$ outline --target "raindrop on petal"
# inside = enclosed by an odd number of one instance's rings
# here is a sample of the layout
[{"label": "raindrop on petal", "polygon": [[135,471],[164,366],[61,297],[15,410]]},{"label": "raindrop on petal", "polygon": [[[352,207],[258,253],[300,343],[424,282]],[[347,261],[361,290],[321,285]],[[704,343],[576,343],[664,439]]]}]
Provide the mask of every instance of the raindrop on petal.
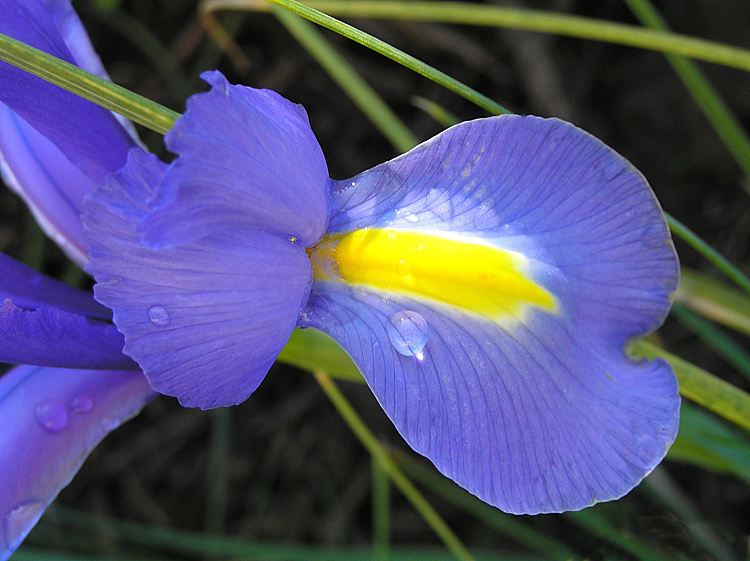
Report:
[{"label": "raindrop on petal", "polygon": [[395,350],[400,354],[406,356],[414,356],[421,361],[424,357],[423,350],[427,342],[428,336],[428,326],[426,320],[418,312],[407,310],[395,314],[390,318],[390,322],[387,326],[387,334]]},{"label": "raindrop on petal", "polygon": [[68,419],[68,414],[64,405],[58,401],[50,400],[45,400],[38,405],[35,412],[36,419],[42,428],[49,432],[58,432],[66,426]]},{"label": "raindrop on petal", "polygon": [[166,309],[162,306],[151,306],[153,307],[148,308],[147,313],[148,318],[150,322],[154,325],[159,327],[163,327],[167,326],[171,323],[171,319]]},{"label": "raindrop on petal", "polygon": [[116,418],[107,417],[107,418],[102,419],[101,423],[105,430],[110,432],[116,429],[120,426],[122,422],[120,419]]},{"label": "raindrop on petal", "polygon": [[41,516],[45,509],[45,504],[39,501],[26,501],[11,509],[4,519],[4,537],[7,551],[12,551],[16,549],[36,523]]},{"label": "raindrop on petal", "polygon": [[73,413],[86,413],[92,410],[94,406],[94,402],[89,396],[85,395],[80,395],[71,400],[70,404],[70,408]]},{"label": "raindrop on petal", "polygon": [[405,217],[405,218],[408,222],[415,223],[419,221],[419,217],[417,215],[413,214],[410,214]]}]

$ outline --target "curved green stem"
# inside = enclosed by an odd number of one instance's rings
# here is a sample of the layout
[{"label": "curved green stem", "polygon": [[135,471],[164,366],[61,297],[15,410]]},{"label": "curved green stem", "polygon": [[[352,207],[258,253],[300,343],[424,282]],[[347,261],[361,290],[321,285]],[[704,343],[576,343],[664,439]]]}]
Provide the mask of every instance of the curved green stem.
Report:
[{"label": "curved green stem", "polygon": [[116,112],[135,122],[163,135],[173,127],[180,114],[171,110],[100,77],[94,75],[44,52],[0,33],[0,59],[99,105]]},{"label": "curved green stem", "polygon": [[750,295],[750,279],[745,275],[741,271],[715,250],[711,246],[674,217],[665,213],[668,224],[672,233],[687,243],[738,285],[746,292]]},{"label": "curved green stem", "polygon": [[[742,48],[660,30],[651,30],[636,26],[564,14],[519,8],[483,5],[466,2],[436,1],[370,0],[308,0],[304,5],[294,0],[264,0],[288,9],[332,29],[326,24],[302,13],[303,8],[307,14],[326,12],[341,17],[365,17],[437,22],[510,28],[529,31],[555,34],[600,41],[674,54],[750,71],[750,51]],[[214,9],[220,8],[263,10],[260,0],[208,0],[204,3]]]},{"label": "curved green stem", "polygon": [[330,377],[321,371],[312,371],[319,384],[350,428],[372,457],[388,475],[391,479],[457,559],[464,561],[474,561],[474,558],[440,516],[409,479],[404,474],[370,431]]},{"label": "curved green stem", "polygon": [[[667,59],[677,74],[702,110],[746,177],[750,178],[750,139],[742,126],[715,90],[697,65],[692,61],[682,56],[667,54]],[[644,25],[662,31],[669,31],[668,26],[649,0],[624,0],[629,7]],[[750,184],[746,182],[745,187],[746,191],[750,192]]]},{"label": "curved green stem", "polygon": [[494,101],[459,81],[385,42],[317,10],[308,7],[294,0],[266,0],[270,3],[286,9],[300,16],[365,46],[431,80],[493,114],[506,114],[511,112]]}]

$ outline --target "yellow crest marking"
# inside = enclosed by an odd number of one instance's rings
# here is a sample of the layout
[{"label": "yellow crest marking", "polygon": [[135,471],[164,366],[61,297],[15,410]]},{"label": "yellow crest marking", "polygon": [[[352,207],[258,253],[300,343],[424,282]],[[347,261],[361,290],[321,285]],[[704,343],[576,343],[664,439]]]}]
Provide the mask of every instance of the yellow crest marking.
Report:
[{"label": "yellow crest marking", "polygon": [[525,307],[534,306],[550,311],[557,310],[556,299],[552,294],[529,278],[523,271],[527,260],[521,254],[466,240],[447,237],[439,232],[429,233],[415,231],[386,229],[360,229],[348,233],[327,235],[317,246],[308,250],[313,266],[314,279],[365,285],[418,298],[439,301],[499,321],[512,318],[521,321]]}]

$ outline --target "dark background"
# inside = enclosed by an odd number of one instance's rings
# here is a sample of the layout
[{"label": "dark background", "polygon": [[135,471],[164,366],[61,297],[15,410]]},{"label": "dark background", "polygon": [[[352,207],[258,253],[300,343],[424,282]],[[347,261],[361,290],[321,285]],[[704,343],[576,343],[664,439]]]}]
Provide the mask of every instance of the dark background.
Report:
[{"label": "dark background", "polygon": [[[155,525],[200,531],[207,528],[253,540],[367,547],[372,540],[370,459],[308,373],[276,364],[257,393],[244,404],[223,413],[181,409],[173,399],[161,398],[103,442],[59,499],[58,504],[103,515]],[[732,261],[747,268],[750,215],[748,182],[662,54],[602,43],[498,29],[401,22],[349,20],[356,25],[461,80],[514,111],[563,118],[595,134],[633,162],[650,181],[665,210],[689,226]],[[199,23],[194,0],[125,0],[113,11],[102,11],[94,1],[74,2],[114,81],[181,112],[186,95],[206,88],[197,77],[200,70],[219,67],[232,82],[272,89],[305,106],[334,178],[349,177],[398,153],[271,14],[224,14],[219,19],[236,30],[236,37],[251,65],[238,70],[208,40]],[[327,36],[422,141],[443,128],[412,103],[413,95],[430,99],[464,120],[486,115],[482,110],[427,80],[328,31]],[[739,480],[667,460],[663,468],[737,559],[745,559],[750,521],[750,492]],[[599,509],[627,534],[692,558],[709,559],[686,529],[686,523],[654,501],[649,493],[638,489],[624,500]],[[750,48],[750,3],[745,0],[686,0],[655,3],[675,31]],[[0,192],[0,249],[61,278],[78,278],[54,244],[42,241],[26,208],[5,189]],[[658,333],[670,350],[747,389],[747,383],[673,319]],[[526,520],[555,536],[588,559],[630,559],[629,555],[554,515]],[[460,537],[470,546],[519,553],[525,550],[441,500],[427,494]],[[708,64],[699,65],[746,128],[750,125],[750,74]],[[392,492],[392,537],[395,545],[437,545],[436,537],[397,491]],[[638,23],[620,0],[519,2],[518,5],[630,23]],[[405,447],[365,386],[342,383],[342,387],[379,438],[397,447]],[[228,420],[228,458],[217,467],[211,461],[212,434]],[[148,30],[171,57],[172,76],[156,66],[141,25]],[[228,486],[226,510],[212,511],[209,487],[224,472]],[[682,265],[710,272],[710,268],[691,250],[678,242]],[[157,134],[141,131],[150,148],[168,159]],[[119,552],[117,542],[99,537],[90,547]],[[29,542],[42,544],[57,538],[35,531]],[[221,513],[207,523],[207,511]]]}]

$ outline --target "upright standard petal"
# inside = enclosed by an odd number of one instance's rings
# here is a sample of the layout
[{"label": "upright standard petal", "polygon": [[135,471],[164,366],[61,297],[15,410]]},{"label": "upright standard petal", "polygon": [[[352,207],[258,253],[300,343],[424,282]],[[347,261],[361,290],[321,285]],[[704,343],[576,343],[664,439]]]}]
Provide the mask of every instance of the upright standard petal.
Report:
[{"label": "upright standard petal", "polygon": [[137,413],[154,394],[141,373],[86,370],[72,370],[27,366],[19,366],[0,377],[0,462],[0,561],[8,559],[38,520],[46,508],[77,471],[85,458],[104,436]]},{"label": "upright standard petal", "polygon": [[410,445],[431,459],[439,470],[484,500],[510,513],[539,513],[578,509],[625,494],[661,461],[677,432],[679,400],[675,375],[664,361],[632,361],[623,352],[626,341],[656,328],[665,317],[677,279],[677,261],[661,210],[645,180],[628,162],[591,136],[565,122],[507,115],[458,125],[401,157],[334,186],[329,233],[311,252],[315,278],[308,306],[299,323],[326,331],[352,356],[390,418]]},{"label": "upright standard petal", "polygon": [[[26,200],[45,232],[79,264],[85,263],[86,253],[80,219],[84,197],[103,181],[103,176],[124,164],[126,153],[133,142],[111,114],[96,106],[4,63],[0,63],[0,99],[9,105],[0,104],[0,172],[5,182]],[[0,31],[22,40],[106,78],[106,74],[68,0],[51,0],[23,2],[0,0]]]},{"label": "upright standard petal", "polygon": [[87,202],[85,220],[90,249],[90,271],[97,280],[95,297],[114,311],[114,321],[126,338],[125,352],[139,363],[153,388],[159,392],[178,397],[183,405],[206,408],[236,404],[246,399],[257,387],[291,334],[308,294],[311,277],[310,263],[302,246],[287,237],[253,229],[229,230],[166,249],[154,250],[141,241],[137,228],[148,211],[147,203],[165,176],[170,177],[171,170],[154,158],[137,149],[132,152],[127,167],[109,178],[105,187],[98,189]]},{"label": "upright standard petal", "polygon": [[180,155],[165,177],[153,205],[156,211],[147,217],[140,230],[153,247],[170,247],[225,230],[250,228],[295,238],[304,246],[311,246],[320,239],[326,228],[328,183],[327,168],[321,149],[311,130],[304,109],[271,91],[229,85],[219,71],[205,72],[202,77],[213,86],[210,92],[190,97],[185,114],[166,137],[167,148]]}]

